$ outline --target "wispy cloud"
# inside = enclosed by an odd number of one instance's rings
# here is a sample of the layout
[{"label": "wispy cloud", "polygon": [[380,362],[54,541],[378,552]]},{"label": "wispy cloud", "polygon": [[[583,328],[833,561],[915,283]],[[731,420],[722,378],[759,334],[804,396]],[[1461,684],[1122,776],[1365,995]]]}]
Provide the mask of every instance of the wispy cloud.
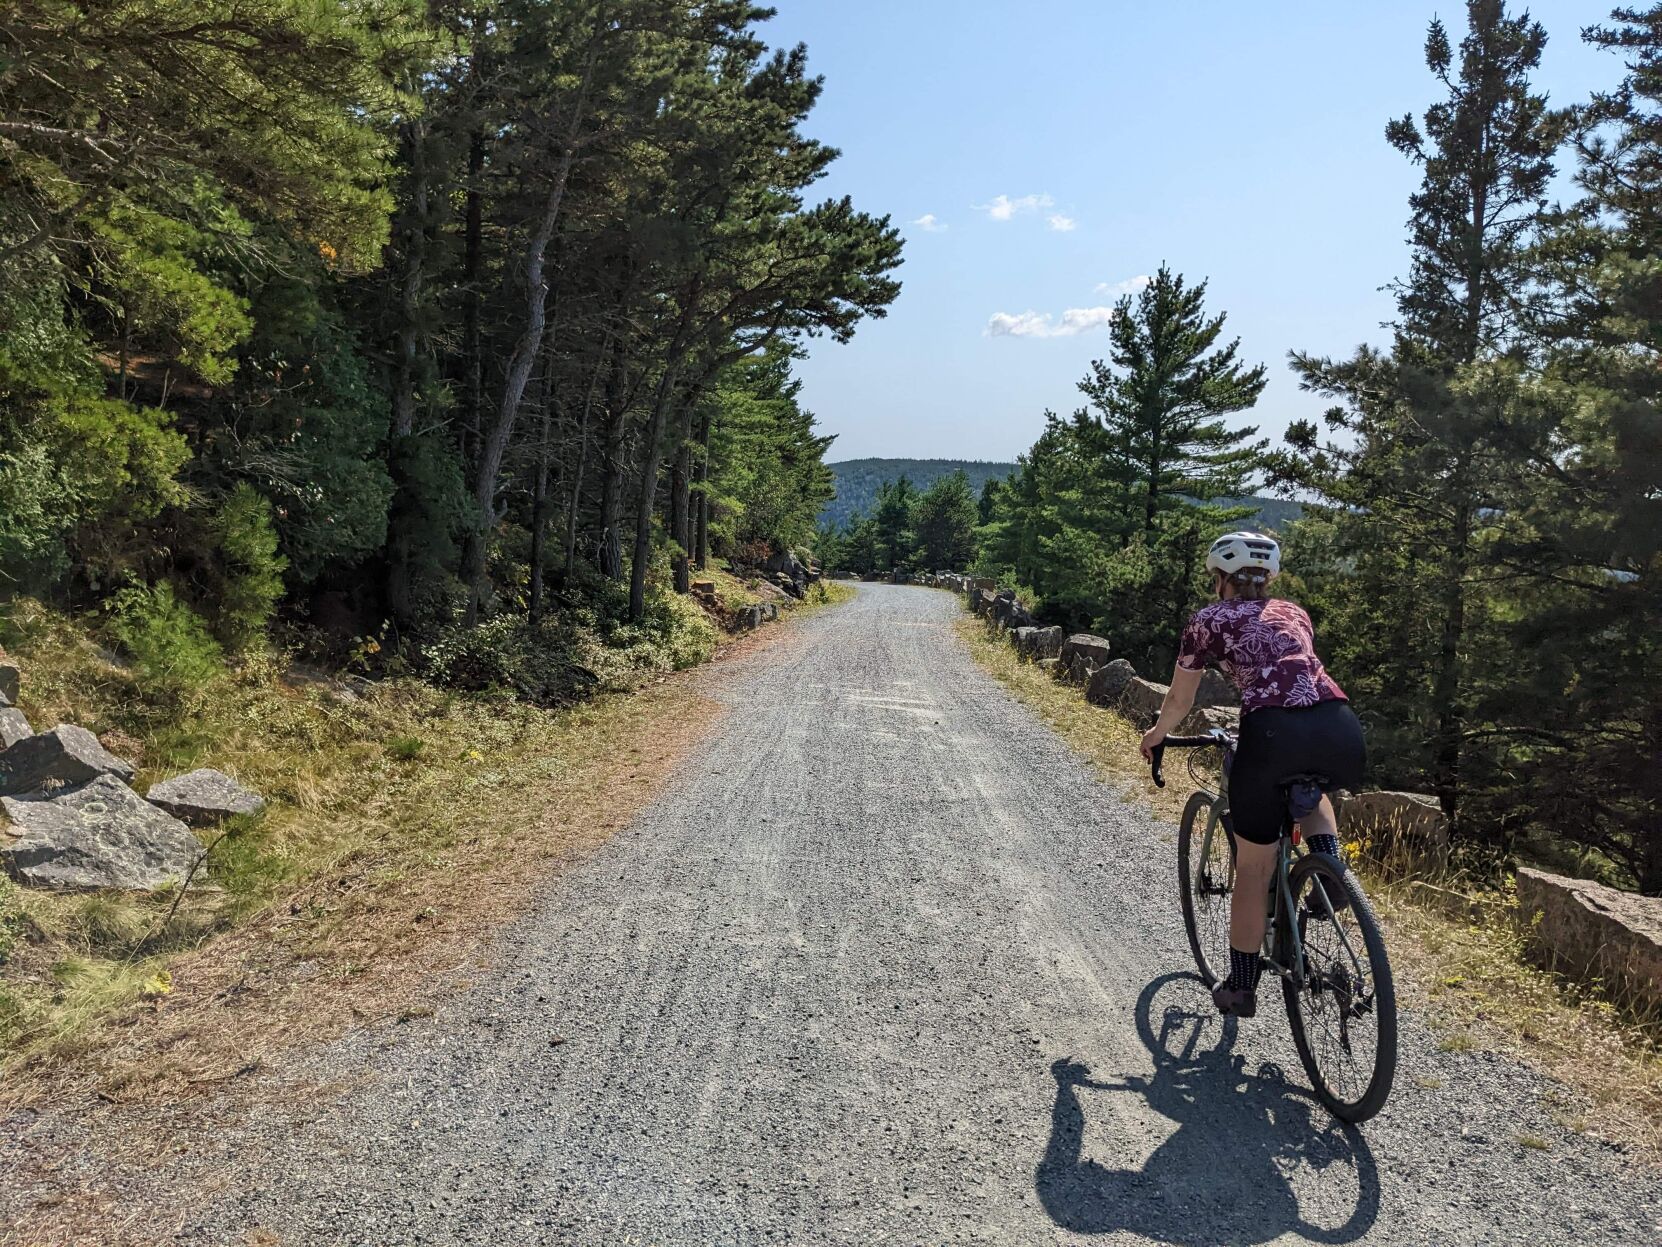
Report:
[{"label": "wispy cloud", "polygon": [[1076,229],[1077,223],[1076,219],[1060,214],[1054,214],[1047,217],[1050,229],[1057,232],[1070,232]]},{"label": "wispy cloud", "polygon": [[991,221],[1008,222],[1018,215],[1036,212],[1054,206],[1054,201],[1049,194],[1032,194],[1013,198],[1001,193],[987,204],[973,205],[977,210],[986,212]]},{"label": "wispy cloud", "polygon": [[1049,313],[1039,313],[1031,310],[1016,314],[1001,312],[995,313],[989,320],[984,332],[986,336],[1004,336],[1046,338],[1074,336],[1108,326],[1116,315],[1114,307],[1099,306],[1090,308],[1074,308],[1065,310],[1058,318]]},{"label": "wispy cloud", "polygon": [[932,213],[927,213],[910,223],[925,232],[943,232],[949,228]]},{"label": "wispy cloud", "polygon": [[1102,282],[1094,287],[1094,294],[1121,296],[1138,292],[1150,284],[1152,279],[1147,275],[1140,275],[1115,283]]}]

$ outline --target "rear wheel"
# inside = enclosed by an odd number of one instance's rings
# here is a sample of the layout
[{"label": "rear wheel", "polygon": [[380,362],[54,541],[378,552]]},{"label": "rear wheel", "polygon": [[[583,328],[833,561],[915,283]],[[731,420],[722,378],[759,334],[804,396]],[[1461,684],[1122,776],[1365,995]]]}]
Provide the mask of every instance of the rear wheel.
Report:
[{"label": "rear wheel", "polygon": [[[1293,867],[1289,882],[1294,901],[1290,921],[1298,924],[1304,961],[1302,987],[1289,977],[1283,979],[1284,997],[1295,1046],[1319,1099],[1339,1119],[1356,1124],[1374,1116],[1383,1106],[1392,1086],[1397,1056],[1397,1015],[1393,980],[1380,927],[1355,877],[1326,855],[1311,853]],[[1286,955],[1294,954],[1289,940]]]},{"label": "rear wheel", "polygon": [[1213,821],[1214,798],[1199,790],[1191,796],[1182,816],[1178,842],[1181,905],[1189,940],[1200,975],[1209,989],[1219,982],[1229,966],[1230,911],[1235,879],[1235,860],[1232,840],[1221,820]]}]

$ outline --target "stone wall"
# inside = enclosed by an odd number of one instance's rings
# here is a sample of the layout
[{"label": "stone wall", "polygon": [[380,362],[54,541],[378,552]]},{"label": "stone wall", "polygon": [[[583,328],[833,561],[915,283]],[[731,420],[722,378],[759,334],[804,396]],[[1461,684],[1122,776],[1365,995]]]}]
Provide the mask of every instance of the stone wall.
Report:
[{"label": "stone wall", "polygon": [[[1662,901],[1524,868],[1518,874],[1519,904],[1539,959],[1571,975],[1600,981],[1615,999],[1645,1014],[1662,1010]],[[1375,791],[1334,795],[1341,839],[1387,872],[1437,877],[1447,871],[1450,849],[1449,825],[1435,797],[1419,793]],[[1037,662],[1059,680],[1080,685],[1088,701],[1146,728],[1154,722],[1167,686],[1140,677],[1126,660],[1109,658],[1109,641],[1079,633],[1061,642],[1055,659],[1049,649],[1061,630],[1036,628],[1024,617],[1007,635],[1022,657]],[[1201,734],[1215,727],[1235,728],[1240,720],[1232,687],[1209,671],[1197,698],[1197,707],[1177,730],[1179,735]],[[943,575],[936,582],[964,594],[966,605],[1001,630],[1000,607],[1007,611],[1015,596],[989,580]]]},{"label": "stone wall", "polygon": [[1526,867],[1517,872],[1518,907],[1534,954],[1543,964],[1572,976],[1600,981],[1611,998],[1641,1014],[1654,1015],[1662,1011],[1662,898],[1643,897],[1585,880],[1573,879]]}]

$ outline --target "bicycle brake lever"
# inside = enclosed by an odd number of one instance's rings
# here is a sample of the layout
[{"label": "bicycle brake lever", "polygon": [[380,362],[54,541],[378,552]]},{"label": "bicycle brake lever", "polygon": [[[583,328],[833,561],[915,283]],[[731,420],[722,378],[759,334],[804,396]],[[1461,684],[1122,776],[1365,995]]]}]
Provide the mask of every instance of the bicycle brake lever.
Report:
[{"label": "bicycle brake lever", "polygon": [[1165,785],[1162,771],[1163,755],[1167,746],[1163,743],[1152,747],[1151,752],[1151,767],[1153,780],[1157,788],[1163,789]]}]

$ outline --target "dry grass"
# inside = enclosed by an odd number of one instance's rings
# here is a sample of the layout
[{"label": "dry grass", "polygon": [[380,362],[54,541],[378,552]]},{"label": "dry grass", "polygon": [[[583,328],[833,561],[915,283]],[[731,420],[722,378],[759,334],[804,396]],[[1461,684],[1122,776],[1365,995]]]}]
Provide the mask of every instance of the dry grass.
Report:
[{"label": "dry grass", "polygon": [[[7,1060],[0,1070],[0,1104],[19,1105],[91,1090],[107,1101],[164,1101],[241,1077],[295,1044],[326,1038],[355,1022],[431,1008],[486,932],[526,907],[535,888],[622,825],[661,788],[678,758],[718,720],[722,706],[702,694],[698,671],[656,677],[630,695],[611,695],[556,713],[502,699],[444,694],[414,681],[387,681],[344,699],[320,686],[292,687],[269,670],[242,671],[191,716],[144,721],[131,680],[75,628],[44,613],[12,648],[27,670],[27,707],[38,726],[71,719],[113,736],[142,762],[138,785],[193,765],[216,765],[267,794],[271,808],[215,847],[203,887],[193,888],[170,924],[165,919],[172,897],[77,896],[18,889],[0,882],[0,938],[11,937],[0,971],[0,1020]],[[724,649],[729,660],[776,640],[772,628]]]},{"label": "dry grass", "polygon": [[[1652,1150],[1662,1148],[1662,1027],[1623,1017],[1609,1002],[1529,963],[1512,896],[1503,891],[1456,888],[1450,883],[1370,875],[1367,885],[1391,937],[1392,959],[1401,999],[1424,1013],[1444,1052],[1491,1051],[1508,1053],[1563,1084],[1550,1108],[1561,1121],[1597,1137]],[[1166,790],[1154,790],[1138,751],[1139,732],[1117,714],[1086,704],[1079,689],[1051,679],[1044,669],[1020,659],[1004,637],[967,615],[956,626],[975,659],[1127,795],[1175,821],[1192,787],[1182,767],[1168,765]]]}]

